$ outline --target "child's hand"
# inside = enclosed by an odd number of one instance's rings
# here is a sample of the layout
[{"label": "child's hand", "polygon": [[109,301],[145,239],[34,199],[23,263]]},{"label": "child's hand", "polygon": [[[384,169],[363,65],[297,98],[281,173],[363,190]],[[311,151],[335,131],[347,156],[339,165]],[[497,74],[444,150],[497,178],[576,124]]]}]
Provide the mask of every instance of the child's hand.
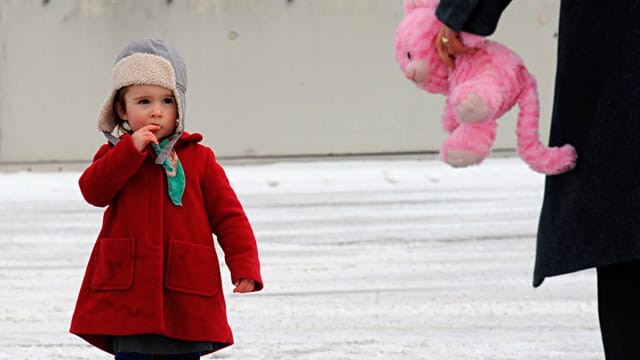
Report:
[{"label": "child's hand", "polygon": [[456,55],[472,53],[476,51],[476,49],[468,47],[460,40],[460,34],[443,24],[440,29],[436,37],[436,49],[442,62],[451,68],[455,68],[455,64],[454,59]]},{"label": "child's hand", "polygon": [[158,140],[153,131],[159,130],[162,126],[154,124],[149,124],[138,129],[131,135],[134,146],[141,152],[146,148],[148,144],[152,142],[158,145]]},{"label": "child's hand", "polygon": [[248,293],[254,291],[255,287],[255,281],[248,279],[241,279],[235,283],[235,287],[233,291],[235,293]]}]

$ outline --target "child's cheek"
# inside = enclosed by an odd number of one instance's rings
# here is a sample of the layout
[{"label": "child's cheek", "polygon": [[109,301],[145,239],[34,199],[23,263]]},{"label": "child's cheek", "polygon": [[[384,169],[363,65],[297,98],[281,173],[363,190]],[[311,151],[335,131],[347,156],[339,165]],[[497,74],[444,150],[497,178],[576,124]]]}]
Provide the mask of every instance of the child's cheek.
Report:
[{"label": "child's cheek", "polygon": [[145,125],[146,123],[146,118],[145,114],[141,113],[135,113],[133,117],[134,121],[141,127]]}]

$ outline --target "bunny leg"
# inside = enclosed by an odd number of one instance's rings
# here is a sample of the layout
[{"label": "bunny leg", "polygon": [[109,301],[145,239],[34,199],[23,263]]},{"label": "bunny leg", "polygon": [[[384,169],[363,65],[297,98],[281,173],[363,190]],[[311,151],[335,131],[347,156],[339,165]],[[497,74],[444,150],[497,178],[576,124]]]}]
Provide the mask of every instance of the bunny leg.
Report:
[{"label": "bunny leg", "polygon": [[489,155],[495,139],[497,125],[495,119],[491,119],[478,123],[461,123],[444,142],[441,148],[440,153],[442,160],[454,167],[463,167],[478,164]]},{"label": "bunny leg", "polygon": [[459,85],[454,88],[451,93],[448,100],[448,105],[455,115],[458,121],[466,123],[479,123],[496,117],[502,103],[502,92],[488,81],[481,81],[477,80],[467,82]]}]

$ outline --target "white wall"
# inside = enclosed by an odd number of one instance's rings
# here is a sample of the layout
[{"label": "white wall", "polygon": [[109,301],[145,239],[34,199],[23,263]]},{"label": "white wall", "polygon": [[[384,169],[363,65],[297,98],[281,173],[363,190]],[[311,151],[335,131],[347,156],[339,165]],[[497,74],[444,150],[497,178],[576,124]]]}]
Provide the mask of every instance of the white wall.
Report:
[{"label": "white wall", "polygon": [[[186,130],[204,133],[206,145],[213,146],[219,156],[319,155],[332,154],[419,152],[437,150],[444,136],[439,120],[444,98],[420,91],[405,79],[394,60],[393,45],[395,28],[402,17],[402,0],[5,0],[0,5],[0,162],[86,161],[104,140],[96,128],[96,114],[110,87],[110,74],[115,56],[130,40],[142,37],[161,37],[175,44],[187,61],[189,77],[187,100]],[[505,42],[522,55],[539,82],[542,108],[542,136],[546,139],[552,99],[559,0],[515,1],[506,11],[494,39]],[[497,148],[512,148],[515,143],[514,134],[515,116],[513,112],[500,121]]]}]

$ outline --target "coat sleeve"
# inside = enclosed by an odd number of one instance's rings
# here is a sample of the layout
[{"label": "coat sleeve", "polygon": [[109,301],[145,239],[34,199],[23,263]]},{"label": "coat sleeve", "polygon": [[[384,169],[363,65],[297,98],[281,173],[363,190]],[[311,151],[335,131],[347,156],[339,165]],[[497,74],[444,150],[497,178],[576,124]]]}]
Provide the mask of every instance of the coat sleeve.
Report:
[{"label": "coat sleeve", "polygon": [[438,19],[452,29],[459,32],[463,31],[479,35],[486,36],[493,34],[497,26],[500,17],[503,11],[509,4],[512,0],[441,0],[436,11],[436,15]]},{"label": "coat sleeve", "polygon": [[98,151],[94,157],[92,164],[83,172],[79,180],[79,184],[81,192],[86,201],[94,206],[103,207],[109,205],[131,177],[136,173],[144,161],[146,155],[146,151],[141,153],[136,149],[130,136],[127,134],[122,136],[119,142],[114,146],[107,144],[103,145]]},{"label": "coat sleeve", "polygon": [[236,283],[239,279],[250,279],[255,281],[257,285],[254,291],[262,290],[263,282],[261,276],[257,245],[253,231],[245,212],[222,167],[217,163],[214,153],[209,149],[203,190],[210,224],[225,255],[225,261],[231,273],[232,282]]}]

